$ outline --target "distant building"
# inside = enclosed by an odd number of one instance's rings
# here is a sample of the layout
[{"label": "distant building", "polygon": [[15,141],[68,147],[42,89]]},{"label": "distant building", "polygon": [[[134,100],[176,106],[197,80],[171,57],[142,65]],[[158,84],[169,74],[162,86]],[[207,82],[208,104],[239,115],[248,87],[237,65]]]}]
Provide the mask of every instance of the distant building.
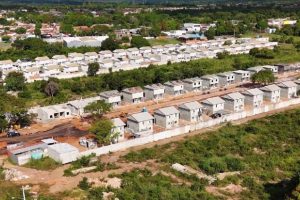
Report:
[{"label": "distant building", "polygon": [[153,85],[148,85],[144,87],[145,98],[148,100],[159,100],[164,98],[165,88],[165,86],[161,84],[151,84]]},{"label": "distant building", "polygon": [[107,39],[108,39],[108,36],[86,36],[84,37],[64,37],[63,40],[64,45],[68,47],[80,47],[84,46],[91,47],[101,47],[102,42]]}]

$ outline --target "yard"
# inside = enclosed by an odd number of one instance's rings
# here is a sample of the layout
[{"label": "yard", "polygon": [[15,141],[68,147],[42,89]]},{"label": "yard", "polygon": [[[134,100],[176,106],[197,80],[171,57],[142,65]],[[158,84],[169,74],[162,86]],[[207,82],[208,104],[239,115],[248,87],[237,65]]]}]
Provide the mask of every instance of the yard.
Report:
[{"label": "yard", "polygon": [[159,45],[174,44],[178,44],[181,42],[177,40],[172,38],[155,38],[157,39],[152,39],[148,40],[151,45],[152,46]]}]

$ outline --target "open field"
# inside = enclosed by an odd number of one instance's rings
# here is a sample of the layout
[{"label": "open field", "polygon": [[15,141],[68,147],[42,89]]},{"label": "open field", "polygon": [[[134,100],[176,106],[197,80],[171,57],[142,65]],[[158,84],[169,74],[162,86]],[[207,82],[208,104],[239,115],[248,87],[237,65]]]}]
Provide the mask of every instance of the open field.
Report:
[{"label": "open field", "polygon": [[11,44],[9,43],[0,42],[0,51],[4,51],[10,48],[11,46]]},{"label": "open field", "polygon": [[151,46],[159,45],[174,44],[178,44],[181,42],[176,39],[170,38],[155,38],[157,39],[152,39],[148,40]]}]

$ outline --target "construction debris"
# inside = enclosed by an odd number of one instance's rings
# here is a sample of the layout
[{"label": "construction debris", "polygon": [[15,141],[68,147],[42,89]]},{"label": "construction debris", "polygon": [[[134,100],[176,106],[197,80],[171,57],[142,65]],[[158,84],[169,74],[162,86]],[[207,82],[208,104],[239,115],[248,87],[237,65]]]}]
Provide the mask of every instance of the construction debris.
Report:
[{"label": "construction debris", "polygon": [[17,181],[29,178],[29,176],[25,175],[21,172],[16,169],[7,169],[3,171],[5,178],[5,180],[10,181]]},{"label": "construction debris", "polygon": [[92,186],[99,187],[110,187],[116,189],[120,188],[121,186],[122,180],[116,177],[112,178],[106,178],[103,180],[98,179],[100,178],[92,178],[88,179],[88,182],[92,184],[94,185]]}]

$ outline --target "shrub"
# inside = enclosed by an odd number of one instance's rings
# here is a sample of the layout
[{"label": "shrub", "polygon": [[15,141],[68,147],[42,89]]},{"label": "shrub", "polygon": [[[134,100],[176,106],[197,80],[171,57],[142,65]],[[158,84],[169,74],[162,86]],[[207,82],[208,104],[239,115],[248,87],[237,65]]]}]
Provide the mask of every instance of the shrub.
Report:
[{"label": "shrub", "polygon": [[90,183],[89,185],[87,177],[83,177],[83,179],[79,182],[78,187],[83,190],[88,190],[90,187]]}]

